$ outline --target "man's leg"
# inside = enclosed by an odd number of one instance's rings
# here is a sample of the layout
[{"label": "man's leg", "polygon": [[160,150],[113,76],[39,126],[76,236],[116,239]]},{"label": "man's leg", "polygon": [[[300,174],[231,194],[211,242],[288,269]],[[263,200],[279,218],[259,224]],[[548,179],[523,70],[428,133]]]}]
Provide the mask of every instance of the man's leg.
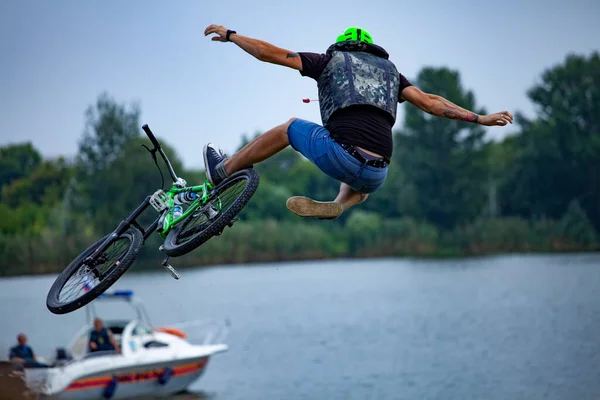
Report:
[{"label": "man's leg", "polygon": [[206,173],[209,180],[212,184],[217,185],[228,176],[238,171],[265,160],[279,152],[289,145],[289,141],[287,131],[289,126],[296,118],[292,118],[285,123],[273,128],[257,137],[229,158],[224,158],[214,146],[210,144],[205,147],[204,152]]},{"label": "man's leg", "polygon": [[295,118],[292,118],[285,123],[273,128],[259,136],[242,148],[241,150],[225,161],[225,169],[228,175],[230,175],[238,171],[260,162],[272,156],[281,151],[289,145],[289,141],[287,133],[288,128]]},{"label": "man's leg", "polygon": [[302,217],[315,217],[321,219],[335,219],[345,211],[353,206],[363,202],[367,199],[368,195],[357,192],[344,182],[340,183],[340,190],[335,200],[328,202],[319,202],[303,196],[295,196],[288,199],[286,205],[289,210]]},{"label": "man's leg", "polygon": [[347,184],[342,182],[340,186],[339,194],[334,201],[339,204],[343,207],[344,211],[350,208],[355,205],[359,204],[363,202],[368,198],[368,194],[359,193],[353,189]]}]

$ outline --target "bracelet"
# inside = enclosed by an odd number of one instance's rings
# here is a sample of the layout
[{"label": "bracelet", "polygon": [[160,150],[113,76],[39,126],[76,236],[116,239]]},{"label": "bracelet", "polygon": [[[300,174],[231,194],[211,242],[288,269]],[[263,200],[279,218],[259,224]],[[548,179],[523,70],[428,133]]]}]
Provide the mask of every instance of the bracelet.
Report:
[{"label": "bracelet", "polygon": [[237,33],[236,31],[232,30],[227,30],[226,37],[226,41],[231,41],[230,39],[230,35],[233,34]]}]

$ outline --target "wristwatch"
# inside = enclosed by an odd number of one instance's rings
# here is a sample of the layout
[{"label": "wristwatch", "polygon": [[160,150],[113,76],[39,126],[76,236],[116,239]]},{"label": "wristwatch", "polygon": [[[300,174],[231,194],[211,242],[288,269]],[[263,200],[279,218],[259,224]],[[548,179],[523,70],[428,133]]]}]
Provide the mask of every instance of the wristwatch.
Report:
[{"label": "wristwatch", "polygon": [[230,39],[230,35],[233,34],[237,33],[236,31],[232,30],[227,30],[226,37],[226,41],[231,41]]}]

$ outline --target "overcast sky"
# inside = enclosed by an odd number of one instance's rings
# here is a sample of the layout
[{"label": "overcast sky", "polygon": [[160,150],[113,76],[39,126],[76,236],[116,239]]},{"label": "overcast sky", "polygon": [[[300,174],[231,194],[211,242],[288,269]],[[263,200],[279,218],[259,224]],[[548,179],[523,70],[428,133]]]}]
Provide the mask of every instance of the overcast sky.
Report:
[{"label": "overcast sky", "polygon": [[[560,62],[571,52],[587,55],[600,47],[600,0],[526,0],[502,2],[454,0],[410,1],[393,0],[347,1],[305,0],[300,2],[276,0],[243,1],[67,0],[0,0],[0,144],[30,141],[46,156],[74,155],[84,126],[84,111],[104,90],[121,103],[139,102],[142,112],[141,124],[148,123],[158,136],[173,144],[188,167],[202,167],[201,147],[206,141],[213,141],[231,153],[239,143],[242,135],[265,130],[294,116],[320,122],[317,103],[303,104],[301,98],[317,96],[316,83],[293,70],[259,62],[231,43],[216,43],[203,36],[204,27],[215,23],[294,51],[323,52],[347,26],[357,25],[369,30],[376,42],[387,49],[399,70],[410,79],[424,66],[447,66],[460,70],[464,85],[476,93],[478,102],[490,112],[519,110],[531,116],[534,111],[524,92],[538,79],[542,70]],[[515,128],[493,128],[489,135],[499,137]],[[400,105],[399,125],[405,108],[411,105]]]}]

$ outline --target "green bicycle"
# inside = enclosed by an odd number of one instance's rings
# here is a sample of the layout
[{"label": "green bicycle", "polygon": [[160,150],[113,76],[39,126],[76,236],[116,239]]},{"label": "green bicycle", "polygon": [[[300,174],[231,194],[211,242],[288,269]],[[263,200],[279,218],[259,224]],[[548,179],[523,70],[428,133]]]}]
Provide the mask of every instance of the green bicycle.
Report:
[{"label": "green bicycle", "polygon": [[[214,187],[206,180],[202,185],[188,186],[185,180],[177,176],[168,158],[149,127],[146,123],[142,128],[153,145],[152,150],[143,145],[150,153],[159,170],[156,153],[162,157],[173,180],[173,186],[167,191],[160,189],[150,195],[111,233],[98,240],[72,261],[56,279],[48,293],[46,303],[48,309],[55,314],[64,314],[77,310],[101,295],[121,277],[134,262],[141,248],[148,237],[157,232],[164,241],[159,250],[167,254],[161,265],[177,280],[181,276],[169,263],[169,258],[181,256],[197,248],[211,238],[220,235],[227,226],[231,227],[240,212],[254,194],[259,184],[259,174],[252,168],[241,170]],[[145,230],[136,220],[151,205],[159,214],[155,221]]]}]

